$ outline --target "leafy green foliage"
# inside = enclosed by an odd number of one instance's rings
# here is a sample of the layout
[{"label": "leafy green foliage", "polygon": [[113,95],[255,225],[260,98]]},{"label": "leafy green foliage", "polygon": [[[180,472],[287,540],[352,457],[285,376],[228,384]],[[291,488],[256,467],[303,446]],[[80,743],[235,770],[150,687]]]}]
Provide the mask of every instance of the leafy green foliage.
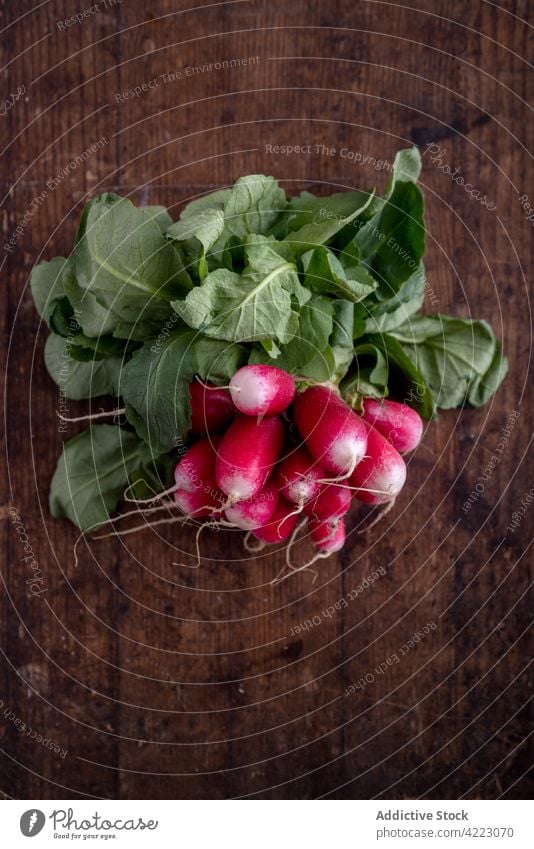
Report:
[{"label": "leafy green foliage", "polygon": [[[310,204],[306,210],[301,210],[294,220],[290,223],[290,231],[284,238],[284,243],[290,247],[295,258],[320,245],[327,244],[339,232],[363,213],[372,201],[372,195],[364,192],[350,193],[349,203],[334,202],[330,199],[317,198]],[[335,195],[336,200],[343,196]]]},{"label": "leafy green foliage", "polygon": [[390,198],[370,220],[362,226],[355,237],[355,242],[361,253],[362,260],[379,282],[378,294],[383,298],[390,298],[417,267],[424,253],[425,237],[422,194],[414,183],[398,181],[395,185]]},{"label": "leafy green foliage", "polygon": [[182,219],[171,226],[167,231],[167,237],[183,244],[189,265],[197,265],[197,274],[199,279],[203,280],[208,275],[208,263],[206,255],[221,237],[225,226],[224,214],[222,210],[216,209],[202,211]]},{"label": "leafy green foliage", "polygon": [[191,327],[202,330],[207,336],[233,342],[274,339],[286,344],[294,337],[298,327],[298,308],[310,298],[310,292],[300,284],[296,266],[284,260],[271,246],[268,240],[250,236],[246,246],[247,265],[242,275],[223,269],[218,269],[210,273],[201,286],[192,290],[184,301],[173,301],[173,307],[182,320]]},{"label": "leafy green foliage", "polygon": [[330,250],[322,245],[303,255],[302,262],[305,273],[304,284],[313,291],[332,295],[356,303],[363,300],[371,295],[377,287],[377,283],[362,264],[346,262],[344,266],[341,260]]},{"label": "leafy green foliage", "polygon": [[425,286],[425,271],[422,261],[418,267],[391,298],[373,303],[372,300],[367,301],[369,312],[365,320],[365,331],[369,333],[388,332],[405,323],[414,313],[418,312],[424,302]]},{"label": "leafy green foliage", "polygon": [[393,165],[393,173],[386,189],[385,196],[386,199],[390,197],[394,189],[395,185],[398,181],[411,182],[416,183],[420,175],[422,165],[421,161],[421,157],[417,148],[414,147],[398,151],[395,157]]},{"label": "leafy green foliage", "polygon": [[[76,280],[82,291],[93,294],[98,304],[114,317],[116,335],[127,337],[126,326],[134,328],[137,322],[150,325],[154,332],[171,314],[170,301],[191,288],[192,284],[184,265],[183,257],[174,243],[166,239],[155,217],[139,211],[129,200],[110,193],[106,193],[94,199],[85,207],[77,235],[74,256],[74,272]],[[116,331],[117,323],[122,325],[119,335]]]},{"label": "leafy green foliage", "polygon": [[49,374],[61,390],[65,397],[74,400],[81,400],[106,395],[118,395],[120,374],[123,363],[122,357],[112,356],[96,360],[94,356],[85,361],[77,360],[71,357],[72,349],[68,340],[51,332],[46,341],[44,353],[45,364]]},{"label": "leafy green foliage", "polygon": [[152,220],[158,225],[162,233],[166,232],[173,222],[171,217],[166,207],[159,205],[149,205],[138,207],[138,211],[143,215]]},{"label": "leafy green foliage", "polygon": [[435,411],[435,402],[429,387],[421,373],[396,339],[388,334],[375,335],[371,334],[360,339],[355,349],[355,358],[349,373],[341,385],[342,394],[357,408],[362,397],[369,396],[379,398],[391,395],[416,409],[423,418],[431,420]]},{"label": "leafy green foliage", "polygon": [[[289,343],[276,348],[271,356],[264,348],[257,348],[251,362],[258,363],[274,364],[295,376],[303,376],[310,377],[309,365],[318,357],[321,362],[321,357],[327,347],[333,328],[333,303],[330,299],[315,294],[301,309],[299,315],[297,332]],[[311,368],[314,375],[320,366],[316,364]]]},{"label": "leafy green foliage", "polygon": [[388,383],[389,371],[387,358],[381,349],[370,343],[362,343],[355,347],[354,352],[355,357],[354,366],[350,376],[342,383],[342,390],[344,397],[356,407],[360,397],[368,397],[382,398],[388,396]]},{"label": "leafy green foliage", "polygon": [[69,261],[63,257],[56,257],[49,261],[43,261],[33,268],[30,278],[30,286],[35,306],[41,318],[49,325],[50,320],[59,304],[65,300],[64,278],[68,272]]},{"label": "leafy green foliage", "polygon": [[239,178],[230,192],[224,206],[225,227],[229,233],[239,238],[243,238],[249,234],[267,234],[286,205],[285,193],[274,178],[260,174],[246,176]]},{"label": "leafy green foliage", "polygon": [[217,385],[227,384],[231,378],[239,368],[247,363],[248,351],[243,345],[229,344],[223,341],[211,339],[197,334],[194,345],[195,361],[195,372],[201,379]]},{"label": "leafy green foliage", "polygon": [[422,161],[415,147],[397,153],[391,178],[381,198],[372,191],[349,191],[318,198],[308,192],[289,199],[274,178],[258,174],[241,177],[234,185],[191,200],[174,223],[164,206],[135,207],[130,201],[108,192],[92,200],[83,211],[72,259],[57,257],[34,267],[30,284],[38,313],[51,330],[45,346],[45,364],[64,396],[77,400],[108,394],[121,397],[130,430],[108,425],[94,427],[67,443],[54,476],[51,499],[52,515],[66,516],[84,529],[109,517],[129,480],[137,497],[146,497],[168,486],[179,446],[185,445],[190,425],[189,383],[196,377],[223,386],[245,362],[276,364],[302,382],[338,383],[343,397],[357,409],[365,396],[398,398],[416,408],[424,418],[431,418],[439,407],[484,404],[499,387],[508,366],[491,328],[485,322],[419,314],[425,293],[423,197],[417,183]]},{"label": "leafy green foliage", "polygon": [[404,351],[423,376],[435,399],[435,406],[445,409],[461,406],[465,401],[476,407],[486,403],[499,386],[507,371],[507,361],[503,356],[492,328],[484,321],[476,321],[438,315],[434,316],[418,316],[392,331],[392,336],[400,342]]},{"label": "leafy green foliage", "polygon": [[104,424],[93,426],[65,443],[52,479],[49,503],[52,516],[68,518],[83,531],[94,529],[109,518],[115,511],[133,471],[150,461],[150,454],[146,445],[133,434],[117,426]]},{"label": "leafy green foliage", "polygon": [[127,418],[134,426],[139,436],[151,447],[155,454],[165,453],[180,445],[190,426],[189,383],[195,372],[194,351],[193,347],[195,332],[188,330],[180,330],[172,333],[166,339],[154,342],[147,342],[132,357],[123,370],[120,385],[120,392],[125,403]]}]

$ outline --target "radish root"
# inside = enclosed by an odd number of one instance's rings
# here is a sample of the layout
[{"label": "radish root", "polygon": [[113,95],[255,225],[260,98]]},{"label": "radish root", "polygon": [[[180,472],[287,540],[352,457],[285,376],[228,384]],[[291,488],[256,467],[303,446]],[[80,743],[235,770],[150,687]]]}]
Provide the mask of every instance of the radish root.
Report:
[{"label": "radish root", "polygon": [[197,569],[200,567],[202,558],[200,550],[200,537],[204,529],[208,528],[212,528],[212,529],[221,527],[226,528],[236,528],[238,527],[234,524],[225,520],[211,520],[199,525],[195,537],[196,561],[193,566],[182,562],[180,563],[173,561],[171,565],[191,569]]},{"label": "radish root", "polygon": [[[127,512],[95,524],[79,534],[73,546],[74,563],[74,567],[77,568],[79,562],[78,551],[78,547],[81,541],[92,531],[103,526],[114,526],[115,522],[132,515],[136,515],[147,516],[159,511],[168,509],[176,506],[172,501],[147,510],[132,510]],[[169,519],[152,522],[146,522],[133,528],[127,529],[121,531],[113,529],[111,533],[100,535],[96,535],[91,539],[100,539],[112,536],[121,536],[165,522],[184,522],[188,520],[188,517],[176,515]]]},{"label": "radish root", "polygon": [[129,492],[136,484],[143,483],[148,486],[147,482],[141,478],[129,484],[129,485],[124,492],[123,497],[124,501],[140,505],[147,504],[147,505],[152,504],[160,500],[167,495],[174,493],[177,489],[176,484],[161,492],[147,499],[137,499],[130,497]]},{"label": "radish root", "polygon": [[[286,564],[289,571],[288,573],[284,575],[286,567],[285,567],[270,581],[271,585],[275,585],[279,583],[291,574],[300,571],[304,568],[306,568],[308,564],[303,567],[296,568],[293,565],[290,558],[291,550],[296,541],[298,535],[302,529],[307,523],[307,518],[305,518],[298,524],[297,524],[288,541],[286,547]],[[315,577],[318,577],[314,570],[310,570],[315,573]]]},{"label": "radish root", "polygon": [[257,545],[255,546],[251,545],[250,541],[253,535],[253,531],[248,531],[245,536],[243,542],[244,548],[250,553],[257,553],[261,551],[266,547],[267,543],[263,540],[257,540]]},{"label": "radish root", "polygon": [[230,386],[230,384],[221,386],[211,386],[207,384],[196,374],[195,378],[198,382],[204,389],[209,390],[232,389],[232,391],[239,392],[241,391],[241,388],[236,386]]},{"label": "radish root", "polygon": [[304,500],[300,500],[297,506],[297,508],[285,516],[278,524],[277,529],[277,533],[281,533],[280,529],[283,524],[291,517],[295,515],[299,515],[302,511],[305,503]]},{"label": "radish root", "polygon": [[367,532],[377,524],[390,512],[394,505],[397,497],[393,497],[391,500],[384,505],[382,507],[377,513],[375,517],[369,524],[365,525],[362,529],[358,531],[359,535]]},{"label": "radish root", "polygon": [[280,576],[276,580],[270,583],[280,583],[293,575],[303,571],[309,571],[313,574],[312,583],[315,583],[318,576],[318,572],[310,567],[319,560],[330,557],[331,552],[323,552],[319,551],[306,563],[298,568],[292,567],[289,572]]},{"label": "radish root", "polygon": [[59,419],[64,422],[70,422],[68,423],[83,421],[89,421],[106,417],[113,417],[125,414],[125,408],[118,408],[110,411],[102,411],[99,413],[94,413],[76,417],[68,417],[59,412],[56,413]]}]

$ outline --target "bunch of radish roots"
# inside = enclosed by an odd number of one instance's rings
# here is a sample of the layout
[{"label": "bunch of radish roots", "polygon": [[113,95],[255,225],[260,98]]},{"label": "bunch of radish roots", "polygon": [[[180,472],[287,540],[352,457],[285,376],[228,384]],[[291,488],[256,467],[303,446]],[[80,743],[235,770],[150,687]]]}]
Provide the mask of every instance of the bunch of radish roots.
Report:
[{"label": "bunch of radish roots", "polygon": [[[345,518],[353,497],[370,505],[392,505],[406,480],[406,465],[401,455],[414,449],[421,439],[423,423],[416,411],[402,403],[364,398],[361,415],[352,410],[330,386],[314,385],[298,393],[294,380],[287,372],[269,365],[247,365],[236,372],[228,387],[220,388],[195,381],[191,384],[192,432],[199,437],[176,464],[173,487],[161,495],[172,493],[179,509],[190,519],[204,519],[213,525],[238,528],[248,533],[244,543],[249,551],[259,550],[266,544],[288,542],[286,577],[341,549],[345,541]],[[291,564],[289,552],[297,532],[305,523],[317,551],[313,560],[297,568]]]}]

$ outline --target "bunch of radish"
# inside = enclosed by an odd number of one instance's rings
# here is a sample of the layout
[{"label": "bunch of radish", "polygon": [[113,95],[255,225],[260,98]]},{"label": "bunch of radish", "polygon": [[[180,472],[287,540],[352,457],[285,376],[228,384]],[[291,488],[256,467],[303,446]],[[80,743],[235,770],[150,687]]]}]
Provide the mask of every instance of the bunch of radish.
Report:
[{"label": "bunch of radish", "polygon": [[326,556],[342,548],[345,541],[345,516],[354,498],[369,504],[388,504],[396,498],[406,480],[406,467],[402,454],[414,449],[421,439],[423,424],[418,414],[408,406],[394,401],[363,399],[361,416],[346,405],[335,389],[322,385],[312,386],[299,393],[292,377],[280,368],[266,365],[248,365],[236,372],[227,389],[195,382],[191,383],[192,432],[199,437],[176,464],[174,498],[181,511],[190,518],[209,518],[251,533],[262,543],[280,543],[292,537],[300,514],[307,518],[309,534],[319,556]]}]

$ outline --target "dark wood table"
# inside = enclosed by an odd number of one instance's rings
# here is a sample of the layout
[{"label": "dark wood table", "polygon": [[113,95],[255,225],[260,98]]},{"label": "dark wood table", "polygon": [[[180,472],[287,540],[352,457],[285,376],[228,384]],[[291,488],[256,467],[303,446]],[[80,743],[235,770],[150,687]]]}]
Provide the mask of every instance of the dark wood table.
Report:
[{"label": "dark wood table", "polygon": [[[0,707],[1,788],[5,797],[26,798],[265,798],[511,798],[528,796],[528,591],[534,490],[527,458],[531,427],[527,380],[532,343],[529,295],[532,223],[532,121],[528,98],[528,1],[415,0],[406,6],[385,2],[208,2],[102,0],[95,4],[3,2],[3,172],[2,251],[6,481],[2,503],[3,532]],[[194,532],[175,527],[82,545],[77,569],[73,561],[74,527],[48,516],[47,488],[64,436],[58,430],[58,393],[42,363],[44,332],[32,304],[27,279],[36,261],[69,252],[85,199],[103,190],[119,191],[137,202],[166,204],[175,218],[184,200],[252,172],[273,173],[290,193],[306,187],[320,193],[375,184],[383,189],[396,150],[416,143],[423,153],[428,227],[428,310],[491,320],[510,360],[510,376],[486,409],[442,412],[409,462],[409,481],[392,514],[368,536],[355,533],[359,517],[352,515],[350,540],[340,555],[322,562],[315,584],[306,573],[273,588],[269,582],[283,555],[247,556],[237,535],[221,532],[203,545],[201,569],[172,566],[178,545],[194,563]],[[31,555],[40,566],[42,593],[29,593]],[[84,414],[88,404],[71,402],[70,415]]]}]

